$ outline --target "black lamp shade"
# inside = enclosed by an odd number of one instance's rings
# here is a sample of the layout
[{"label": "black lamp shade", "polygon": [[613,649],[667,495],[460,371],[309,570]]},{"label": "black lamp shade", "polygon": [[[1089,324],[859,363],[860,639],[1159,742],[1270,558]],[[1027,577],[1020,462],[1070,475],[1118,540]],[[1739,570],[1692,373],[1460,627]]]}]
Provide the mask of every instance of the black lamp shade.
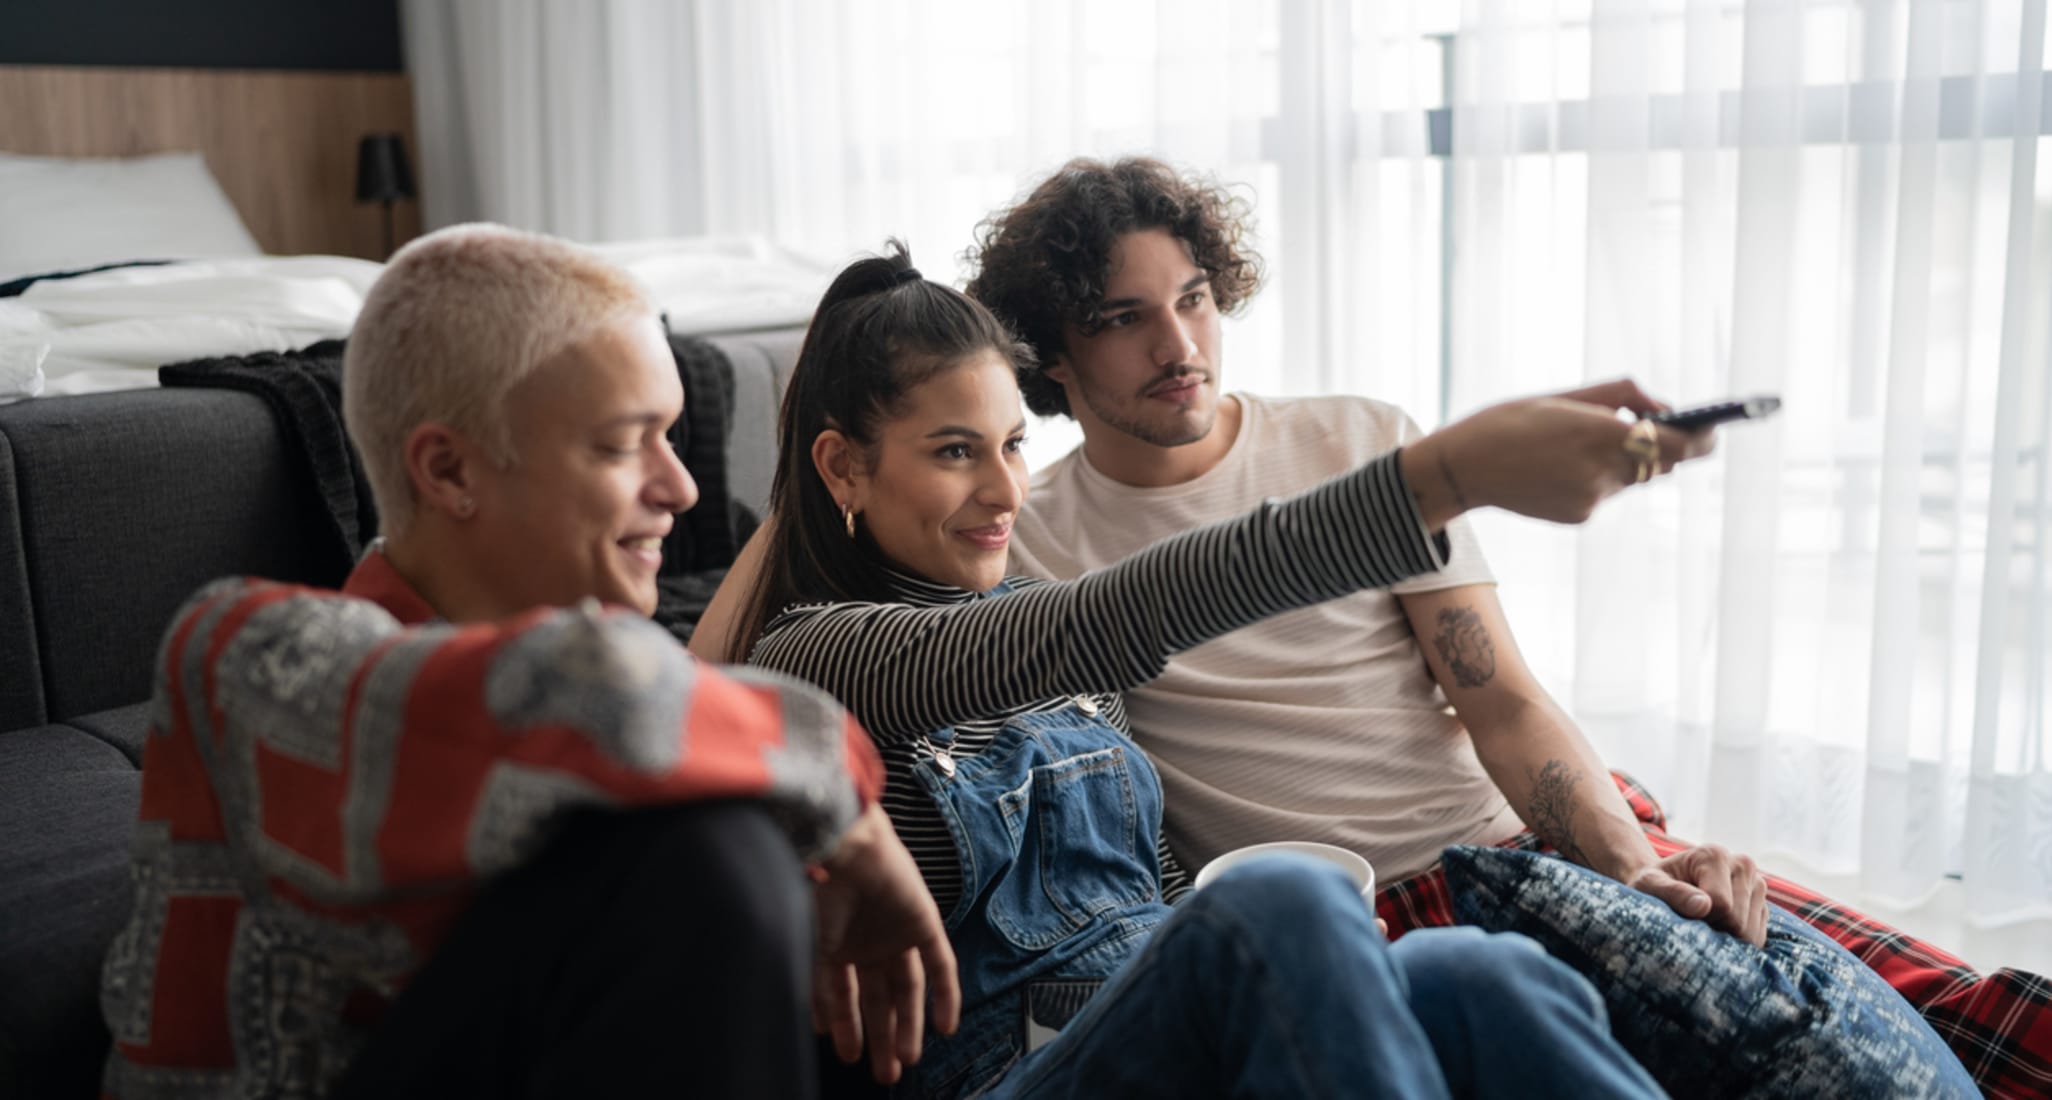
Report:
[{"label": "black lamp shade", "polygon": [[394,133],[366,135],[360,142],[356,189],[356,197],[358,202],[390,202],[398,199],[415,197],[415,190],[401,135]]}]

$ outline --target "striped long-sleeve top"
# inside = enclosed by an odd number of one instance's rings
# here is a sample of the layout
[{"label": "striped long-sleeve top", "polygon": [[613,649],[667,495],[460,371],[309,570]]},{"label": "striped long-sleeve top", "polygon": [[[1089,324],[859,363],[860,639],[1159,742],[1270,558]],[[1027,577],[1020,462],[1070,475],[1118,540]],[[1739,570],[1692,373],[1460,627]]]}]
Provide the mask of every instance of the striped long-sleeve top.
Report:
[{"label": "striped long-sleeve top", "polygon": [[[938,809],[910,776],[914,762],[935,752],[929,734],[953,727],[952,757],[974,757],[1013,716],[1053,709],[1084,695],[1108,722],[1124,732],[1127,723],[1117,693],[1154,678],[1173,654],[1274,614],[1440,568],[1449,552],[1443,537],[1426,535],[1392,453],[1292,498],[1268,501],[1252,512],[1163,541],[1118,564],[1061,584],[1015,577],[994,596],[900,576],[890,601],[801,604],[772,619],[749,660],[811,681],[839,699],[878,742],[888,775],[883,803],[945,914],[959,901],[962,884],[954,844]],[[1162,841],[1164,895],[1173,902],[1187,887]]]}]

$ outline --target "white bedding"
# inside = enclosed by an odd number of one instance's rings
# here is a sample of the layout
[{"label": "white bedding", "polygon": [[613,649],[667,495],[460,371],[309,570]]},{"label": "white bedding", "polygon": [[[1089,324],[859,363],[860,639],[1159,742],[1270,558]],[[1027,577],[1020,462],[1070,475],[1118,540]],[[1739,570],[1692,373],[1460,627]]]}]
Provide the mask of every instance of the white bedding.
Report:
[{"label": "white bedding", "polygon": [[[0,403],[30,396],[84,393],[155,386],[157,366],[188,359],[287,350],[346,335],[381,264],[343,257],[298,256],[184,262],[160,266],[125,268],[67,279],[36,282],[18,297],[0,299]],[[804,324],[833,273],[825,266],[751,236],[617,242],[594,248],[641,279],[668,317],[671,331],[686,334]]]},{"label": "white bedding", "polygon": [[156,368],[166,363],[204,357],[286,350],[346,335],[381,264],[344,257],[300,256],[190,262],[120,269],[74,278],[34,283],[19,297],[0,299],[0,400],[156,386]]},{"label": "white bedding", "polygon": [[136,259],[216,259],[260,257],[262,251],[198,152],[172,152],[133,157],[47,157],[0,153],[0,282],[56,271],[79,270]]},{"label": "white bedding", "polygon": [[641,240],[594,245],[593,250],[639,277],[668,319],[670,331],[683,335],[807,324],[836,269],[811,258],[752,235]]}]

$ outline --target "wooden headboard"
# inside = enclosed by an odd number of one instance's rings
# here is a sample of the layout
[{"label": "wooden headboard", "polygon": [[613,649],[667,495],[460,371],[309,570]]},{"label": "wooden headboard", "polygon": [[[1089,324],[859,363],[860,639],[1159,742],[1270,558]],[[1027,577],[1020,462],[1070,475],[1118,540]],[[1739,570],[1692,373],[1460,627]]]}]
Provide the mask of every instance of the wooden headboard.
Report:
[{"label": "wooden headboard", "polygon": [[[276,254],[320,253],[382,259],[382,210],[354,202],[357,143],[366,132],[400,132],[405,138],[417,185],[420,179],[410,82],[404,74],[376,72],[309,72],[0,65],[0,151],[65,156],[117,156],[197,149],[263,249]],[[401,242],[421,232],[420,203],[413,199],[395,205],[395,240]]]}]

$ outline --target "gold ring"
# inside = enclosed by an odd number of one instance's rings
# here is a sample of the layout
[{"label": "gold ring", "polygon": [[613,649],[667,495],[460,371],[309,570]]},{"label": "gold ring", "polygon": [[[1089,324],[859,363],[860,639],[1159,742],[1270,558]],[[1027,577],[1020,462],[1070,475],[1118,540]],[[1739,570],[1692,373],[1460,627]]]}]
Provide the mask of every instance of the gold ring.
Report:
[{"label": "gold ring", "polygon": [[1649,420],[1639,420],[1629,427],[1622,443],[1623,449],[1635,464],[1634,484],[1650,481],[1659,469],[1661,455],[1657,425]]}]

